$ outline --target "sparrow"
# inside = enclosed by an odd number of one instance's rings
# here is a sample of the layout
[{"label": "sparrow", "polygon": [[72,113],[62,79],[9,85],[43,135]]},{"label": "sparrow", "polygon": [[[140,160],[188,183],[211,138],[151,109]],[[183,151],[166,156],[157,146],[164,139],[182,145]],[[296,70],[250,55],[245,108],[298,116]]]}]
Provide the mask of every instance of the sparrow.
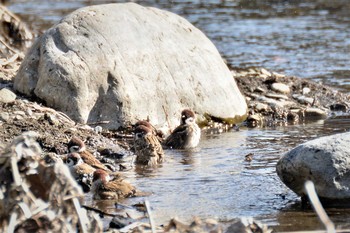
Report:
[{"label": "sparrow", "polygon": [[201,131],[199,127],[196,123],[195,121],[196,119],[195,114],[192,110],[188,109],[186,109],[182,111],[181,116],[180,125],[174,129],[174,130],[165,140],[163,144],[164,145],[169,148],[176,149],[187,149],[196,147],[199,143],[201,134]]},{"label": "sparrow", "polygon": [[149,121],[145,120],[141,120],[137,122],[134,126],[134,132],[136,128],[141,125],[146,127],[150,129],[151,129],[152,133],[152,134],[156,135],[159,141],[162,142],[164,139],[164,134],[161,130],[157,130]]},{"label": "sparrow", "polygon": [[154,133],[152,129],[140,124],[135,128],[134,141],[134,149],[136,156],[136,163],[142,165],[146,165],[153,166],[162,162],[163,162],[164,158],[164,152],[162,147],[157,137]]},{"label": "sparrow", "polygon": [[96,169],[101,169],[107,171],[111,170],[107,168],[106,165],[102,164],[96,157],[87,150],[86,149],[85,143],[79,138],[75,136],[73,136],[69,142],[68,144],[68,148],[71,153],[78,153],[83,161],[87,164]]},{"label": "sparrow", "polygon": [[82,186],[84,192],[89,192],[91,188],[92,182],[92,176],[96,169],[87,164],[83,161],[78,153],[71,153],[67,155],[67,157],[66,162],[73,177],[77,180],[78,184]]},{"label": "sparrow", "polygon": [[93,193],[93,198],[96,200],[117,200],[129,197],[135,196],[136,194],[136,189],[129,183],[119,178],[116,178],[112,180],[108,173],[105,171],[101,169],[97,169],[93,174],[93,182],[91,190]]}]

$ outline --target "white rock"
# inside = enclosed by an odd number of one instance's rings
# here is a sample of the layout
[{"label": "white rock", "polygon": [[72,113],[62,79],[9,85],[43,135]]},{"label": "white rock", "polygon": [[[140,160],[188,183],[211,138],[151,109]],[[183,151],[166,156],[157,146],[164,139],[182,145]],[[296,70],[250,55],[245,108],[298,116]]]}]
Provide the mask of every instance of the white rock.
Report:
[{"label": "white rock", "polygon": [[276,83],[278,82],[274,83],[271,85],[271,89],[277,92],[278,92],[286,94],[290,93],[290,89],[288,85],[281,83]]},{"label": "white rock", "polygon": [[305,143],[293,149],[287,153],[278,161],[276,169],[281,180],[292,190],[296,193],[301,196],[305,195],[303,185],[308,180],[314,181],[317,193],[322,199],[350,199],[350,193],[350,132],[345,133],[319,138]]},{"label": "white rock", "polygon": [[260,72],[265,75],[267,76],[271,76],[272,75],[271,72],[267,71],[267,70],[263,68],[259,70],[261,71]]},{"label": "white rock", "polygon": [[306,94],[310,93],[311,89],[307,87],[304,87],[302,90],[303,95],[308,95]]},{"label": "white rock", "polygon": [[261,111],[266,111],[268,109],[268,105],[263,103],[257,103],[255,107],[256,110],[260,112]]},{"label": "white rock", "polygon": [[199,30],[182,17],[159,9],[143,7],[134,3],[123,3],[91,6],[79,9],[67,16],[49,30],[35,42],[22,63],[14,82],[15,89],[28,95],[34,94],[55,109],[63,112],[78,123],[109,121],[104,128],[115,129],[148,117],[155,126],[166,126],[167,116],[172,127],[179,124],[180,112],[185,108],[191,108],[201,115],[205,114],[231,122],[246,114],[247,105],[230,72],[212,42]]},{"label": "white rock", "polygon": [[0,90],[0,102],[5,103],[10,103],[14,101],[15,101],[16,98],[16,94],[12,92],[12,91],[6,88],[4,88]]}]

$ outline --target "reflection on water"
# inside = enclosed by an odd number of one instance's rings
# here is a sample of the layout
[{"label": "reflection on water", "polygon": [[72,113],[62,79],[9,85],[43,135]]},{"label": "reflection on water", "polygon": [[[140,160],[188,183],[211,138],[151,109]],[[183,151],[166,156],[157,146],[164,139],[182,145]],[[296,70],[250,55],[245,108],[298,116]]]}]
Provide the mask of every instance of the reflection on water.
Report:
[{"label": "reflection on water", "polygon": [[[275,165],[281,155],[300,143],[322,136],[347,131],[350,127],[350,120],[333,120],[335,119],[302,125],[279,127],[272,129],[242,129],[238,132],[231,132],[220,135],[203,136],[199,148],[191,151],[166,151],[166,162],[154,169],[135,168],[127,173],[131,181],[142,191],[153,193],[149,197],[157,223],[166,223],[171,217],[178,216],[187,221],[191,216],[211,217],[215,216],[224,221],[240,216],[253,216],[272,226],[277,230],[311,230],[323,229],[312,210],[301,210],[296,196],[281,183],[275,172]],[[350,17],[349,13],[350,1],[329,1],[325,0],[297,1],[252,0],[232,1],[216,0],[202,1],[174,0],[170,1],[146,0],[137,2],[146,6],[154,6],[180,14],[205,32],[218,48],[231,67],[241,67],[258,66],[331,84],[339,88],[349,89],[350,59]],[[61,17],[78,8],[86,5],[125,1],[73,0],[60,1],[54,0],[43,1],[37,0],[12,0],[9,7],[12,11],[19,14],[33,29],[39,33],[59,21]],[[349,227],[346,222],[350,214],[350,210],[328,210],[331,217],[337,226]],[[127,204],[143,201],[143,197],[124,201]],[[251,162],[245,161],[245,155],[253,153]],[[115,211],[115,205],[110,205],[108,210]]]}]

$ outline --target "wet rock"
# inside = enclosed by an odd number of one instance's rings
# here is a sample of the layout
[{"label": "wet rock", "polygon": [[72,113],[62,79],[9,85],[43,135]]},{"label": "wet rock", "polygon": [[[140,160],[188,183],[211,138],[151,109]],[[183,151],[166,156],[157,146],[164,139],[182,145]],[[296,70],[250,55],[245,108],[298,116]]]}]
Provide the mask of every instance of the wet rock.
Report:
[{"label": "wet rock", "polygon": [[329,106],[329,107],[331,111],[335,111],[346,112],[348,108],[349,107],[345,104],[342,104],[336,103],[337,104],[333,104]]},{"label": "wet rock", "polygon": [[271,85],[271,89],[277,92],[278,92],[286,94],[290,93],[290,89],[289,86],[285,85],[287,84],[281,83],[276,83],[278,82],[274,83]]},{"label": "wet rock", "polygon": [[316,108],[306,108],[304,111],[305,117],[315,119],[323,119],[327,118],[327,113],[324,111],[320,109]]},{"label": "wet rock", "polygon": [[4,88],[0,90],[0,102],[5,103],[10,103],[15,101],[16,97],[17,97],[15,93],[14,93],[10,90],[6,88]]},{"label": "wet rock", "polygon": [[134,3],[112,4],[91,6],[80,9],[68,15],[36,41],[26,56],[14,81],[14,89],[28,95],[34,94],[50,106],[69,115],[72,119],[81,123],[106,121],[103,128],[116,129],[135,123],[137,120],[150,118],[155,127],[167,125],[168,120],[171,126],[178,125],[180,111],[185,108],[191,108],[200,116],[210,116],[231,123],[243,119],[247,111],[247,105],[226,65],[212,42],[200,31],[183,18],[172,13],[154,8],[143,7]]},{"label": "wet rock", "polygon": [[350,151],[349,147],[350,141],[350,132],[319,138],[305,143],[298,146],[287,153],[278,161],[276,168],[279,177],[288,187],[300,196],[305,196],[304,184],[307,180],[311,180],[315,185],[317,193],[321,199],[329,201],[350,199]]}]

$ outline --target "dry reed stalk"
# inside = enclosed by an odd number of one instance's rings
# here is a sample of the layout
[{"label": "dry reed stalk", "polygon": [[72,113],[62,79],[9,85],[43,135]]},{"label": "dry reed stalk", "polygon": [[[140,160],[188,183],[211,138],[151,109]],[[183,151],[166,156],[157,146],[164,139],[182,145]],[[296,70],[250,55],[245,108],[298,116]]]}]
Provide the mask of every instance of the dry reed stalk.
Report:
[{"label": "dry reed stalk", "polygon": [[156,233],[155,226],[152,215],[149,201],[147,200],[144,201],[147,212],[149,220],[149,222],[151,227],[151,231],[152,233]]}]

